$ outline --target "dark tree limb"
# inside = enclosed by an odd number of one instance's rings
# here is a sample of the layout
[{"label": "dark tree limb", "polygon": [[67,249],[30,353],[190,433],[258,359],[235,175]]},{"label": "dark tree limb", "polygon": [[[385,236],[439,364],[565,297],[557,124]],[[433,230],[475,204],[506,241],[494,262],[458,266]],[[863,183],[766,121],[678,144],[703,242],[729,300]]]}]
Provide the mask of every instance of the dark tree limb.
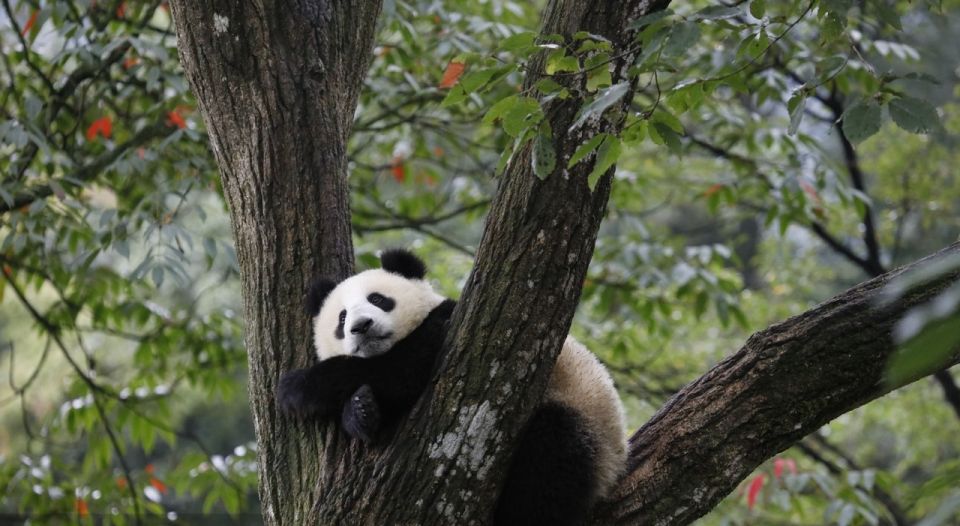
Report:
[{"label": "dark tree limb", "polygon": [[[805,312],[752,335],[743,347],[678,393],[631,438],[631,469],[618,491],[616,500],[599,511],[600,524],[687,524],[709,511],[758,465],[836,417],[858,407],[900,386],[884,383],[885,364],[897,348],[891,335],[895,324],[908,309],[925,303],[958,279],[960,270],[938,279],[884,307],[883,287],[900,274],[936,259],[960,253],[960,242],[930,257],[865,282]],[[960,349],[956,349],[944,362],[909,381],[917,379],[960,362]]]}]

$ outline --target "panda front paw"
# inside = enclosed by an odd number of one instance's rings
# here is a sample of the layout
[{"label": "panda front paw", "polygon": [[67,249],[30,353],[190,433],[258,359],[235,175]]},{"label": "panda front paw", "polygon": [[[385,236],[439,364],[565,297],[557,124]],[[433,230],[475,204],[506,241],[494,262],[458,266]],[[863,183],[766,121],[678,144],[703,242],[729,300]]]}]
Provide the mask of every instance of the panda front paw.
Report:
[{"label": "panda front paw", "polygon": [[351,437],[370,444],[379,429],[381,419],[380,410],[371,387],[365,384],[355,391],[344,406],[342,417],[342,425],[345,432]]},{"label": "panda front paw", "polygon": [[304,417],[314,414],[317,410],[316,404],[312,402],[309,394],[308,383],[308,369],[298,369],[286,373],[281,377],[277,392],[277,399],[280,410],[289,415],[294,415]]}]

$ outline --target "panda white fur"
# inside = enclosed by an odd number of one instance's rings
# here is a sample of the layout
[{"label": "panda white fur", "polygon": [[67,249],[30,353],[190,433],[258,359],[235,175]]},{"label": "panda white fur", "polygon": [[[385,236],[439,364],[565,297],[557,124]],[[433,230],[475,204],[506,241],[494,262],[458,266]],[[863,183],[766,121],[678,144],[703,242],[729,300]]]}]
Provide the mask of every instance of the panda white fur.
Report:
[{"label": "panda white fur", "polygon": [[[353,437],[370,443],[381,429],[396,423],[410,408],[428,385],[455,303],[437,294],[423,278],[427,269],[423,262],[405,250],[390,250],[381,255],[382,268],[364,271],[338,283],[320,279],[307,294],[307,310],[313,315],[314,345],[320,362],[310,368],[288,372],[281,380],[278,397],[281,408],[289,413],[324,418],[339,417],[344,430]],[[608,496],[626,466],[625,416],[608,371],[586,347],[568,336],[552,372],[544,398],[522,434],[494,516],[495,525],[582,524],[595,500]]]}]

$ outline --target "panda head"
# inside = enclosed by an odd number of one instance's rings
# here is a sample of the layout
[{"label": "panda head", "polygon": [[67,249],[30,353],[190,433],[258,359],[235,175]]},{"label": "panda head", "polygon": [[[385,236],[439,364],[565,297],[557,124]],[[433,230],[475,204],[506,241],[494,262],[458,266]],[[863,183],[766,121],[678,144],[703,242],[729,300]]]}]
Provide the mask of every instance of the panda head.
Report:
[{"label": "panda head", "polygon": [[433,309],[444,300],[423,278],[426,272],[425,264],[410,252],[403,250],[388,250],[381,254],[381,268],[361,272],[339,283],[324,278],[315,282],[307,293],[306,304],[308,312],[313,318],[314,344],[319,359],[323,360],[338,355],[369,357],[384,353],[416,329]]}]

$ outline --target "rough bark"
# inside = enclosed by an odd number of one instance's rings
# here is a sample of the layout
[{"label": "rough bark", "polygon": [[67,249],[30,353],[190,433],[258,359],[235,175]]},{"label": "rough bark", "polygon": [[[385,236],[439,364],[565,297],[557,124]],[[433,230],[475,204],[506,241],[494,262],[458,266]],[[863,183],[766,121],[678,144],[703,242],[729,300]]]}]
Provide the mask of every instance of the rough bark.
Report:
[{"label": "rough bark", "polygon": [[[683,389],[631,438],[630,473],[622,482],[615,499],[598,510],[598,524],[687,524],[709,511],[758,465],[829,421],[896,388],[883,381],[886,363],[896,348],[892,335],[893,327],[908,309],[925,303],[958,279],[960,270],[928,284],[892,304],[884,305],[883,288],[893,278],[931,260],[960,253],[960,242],[917,263],[867,281],[803,313],[752,335],[742,348]],[[910,381],[960,362],[959,348],[941,364]]]},{"label": "rough bark", "polygon": [[274,407],[274,387],[281,372],[308,364],[310,327],[302,305],[305,284],[318,273],[341,278],[353,272],[353,262],[346,169],[346,140],[350,132],[357,96],[368,66],[380,1],[355,3],[302,0],[215,1],[170,0],[177,31],[180,58],[202,112],[220,170],[231,217],[240,268],[246,328],[245,341],[249,359],[249,394],[259,449],[261,505],[267,524],[303,524],[324,462],[320,428],[280,416]]}]

